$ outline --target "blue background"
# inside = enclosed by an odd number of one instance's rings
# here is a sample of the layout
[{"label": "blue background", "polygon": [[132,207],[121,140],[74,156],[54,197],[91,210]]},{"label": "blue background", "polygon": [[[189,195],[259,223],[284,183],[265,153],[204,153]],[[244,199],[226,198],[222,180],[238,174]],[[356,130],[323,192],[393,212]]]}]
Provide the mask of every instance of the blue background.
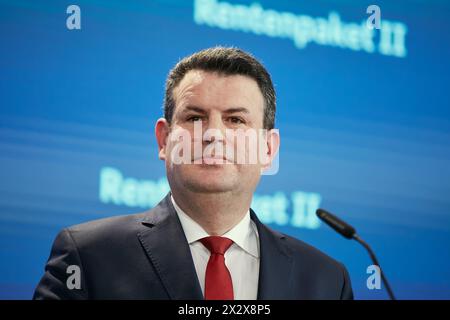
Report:
[{"label": "blue background", "polygon": [[[280,191],[288,196],[295,191],[319,193],[322,199],[320,204],[356,227],[360,235],[373,246],[398,299],[450,299],[450,112],[449,107],[450,5],[444,1],[376,1],[381,9],[381,17],[407,25],[405,58],[314,44],[298,49],[291,40],[195,24],[192,1],[0,1],[0,299],[29,299],[42,274],[53,239],[61,228],[86,221],[113,215],[139,212],[144,209],[102,202],[99,198],[99,171],[106,166],[117,168],[126,176],[156,181],[165,175],[163,163],[157,159],[157,147],[153,132],[155,120],[162,115],[164,81],[170,68],[182,57],[204,48],[216,45],[237,46],[252,53],[265,64],[272,76],[278,97],[276,125],[282,137],[279,172],[272,176],[264,176],[257,191],[261,195],[270,195]],[[310,243],[348,266],[356,299],[386,299],[385,290],[368,290],[366,269],[371,263],[364,248],[343,238],[324,225],[311,229],[271,223],[272,227]],[[263,8],[327,18],[330,11],[337,11],[343,21],[360,23],[367,18],[368,1],[259,1]],[[81,30],[68,30],[66,9],[72,3],[81,7]],[[252,1],[229,0],[232,4],[250,5]]]}]

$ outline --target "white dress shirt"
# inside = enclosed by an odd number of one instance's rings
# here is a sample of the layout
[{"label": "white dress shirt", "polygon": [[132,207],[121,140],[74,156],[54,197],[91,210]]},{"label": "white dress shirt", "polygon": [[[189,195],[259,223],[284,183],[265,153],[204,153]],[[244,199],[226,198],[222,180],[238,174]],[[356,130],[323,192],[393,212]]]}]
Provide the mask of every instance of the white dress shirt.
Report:
[{"label": "white dress shirt", "polygon": [[[256,226],[250,218],[250,213],[248,210],[243,219],[234,227],[221,236],[231,239],[234,242],[225,253],[225,263],[231,275],[233,286],[234,300],[256,300],[257,298],[260,258],[259,260],[259,238]],[[199,241],[202,238],[210,236],[202,227],[185,213],[176,203],[171,195],[171,199],[177,213],[190,248],[196,271],[203,295],[204,295],[205,279],[206,268],[209,260],[210,254],[209,250]]]}]

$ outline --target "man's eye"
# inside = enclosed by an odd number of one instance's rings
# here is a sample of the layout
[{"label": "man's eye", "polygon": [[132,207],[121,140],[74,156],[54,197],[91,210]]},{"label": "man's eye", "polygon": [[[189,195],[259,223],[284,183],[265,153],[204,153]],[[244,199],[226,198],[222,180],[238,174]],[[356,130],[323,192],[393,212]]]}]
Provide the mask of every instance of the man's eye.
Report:
[{"label": "man's eye", "polygon": [[242,119],[238,117],[231,117],[230,120],[232,123],[239,124],[245,123],[246,122]]},{"label": "man's eye", "polygon": [[199,116],[192,116],[187,119],[188,121],[193,122],[201,120],[201,117]]}]

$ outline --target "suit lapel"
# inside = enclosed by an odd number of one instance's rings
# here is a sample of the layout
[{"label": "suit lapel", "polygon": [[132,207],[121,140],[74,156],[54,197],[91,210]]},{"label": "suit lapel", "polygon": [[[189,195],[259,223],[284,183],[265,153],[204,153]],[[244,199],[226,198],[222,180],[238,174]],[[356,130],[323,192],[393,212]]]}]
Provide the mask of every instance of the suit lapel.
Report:
[{"label": "suit lapel", "polygon": [[189,300],[203,299],[203,297],[194,265],[189,246],[175,210],[171,202],[170,192],[158,205],[147,214],[142,222],[143,226],[140,232],[138,233],[138,237],[144,248],[167,292],[171,299],[191,299]]},{"label": "suit lapel", "polygon": [[292,297],[290,276],[292,270],[293,260],[290,253],[284,243],[286,236],[271,230],[259,221],[253,210],[250,210],[252,219],[255,223],[258,230],[260,246],[260,265],[258,291],[258,300],[283,299],[288,299]]},{"label": "suit lapel", "polygon": [[[177,300],[181,299],[192,300],[203,299],[202,293],[189,247],[180,222],[171,201],[169,193],[156,207],[149,212],[141,222],[143,225],[138,237],[154,267],[170,298]],[[271,230],[261,223],[252,209],[250,209],[251,218],[255,223],[258,230],[260,246],[260,264],[258,288],[258,299],[264,300],[277,299],[289,299],[291,295],[291,285],[290,278],[293,262],[290,252],[284,244],[285,236],[281,234]]]}]

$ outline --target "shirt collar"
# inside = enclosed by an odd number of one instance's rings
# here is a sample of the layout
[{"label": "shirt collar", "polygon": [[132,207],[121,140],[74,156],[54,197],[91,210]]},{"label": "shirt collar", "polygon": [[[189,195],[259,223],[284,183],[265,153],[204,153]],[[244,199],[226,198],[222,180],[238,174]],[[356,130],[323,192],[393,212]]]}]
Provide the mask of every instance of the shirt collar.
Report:
[{"label": "shirt collar", "polygon": [[[249,209],[242,220],[236,225],[222,236],[230,239],[238,246],[249,254],[259,259],[258,240],[258,235],[256,227],[250,217]],[[205,237],[210,236],[201,226],[184,212],[176,203],[172,195],[171,196],[171,200],[176,211],[185,234],[187,240],[190,245]]]}]

